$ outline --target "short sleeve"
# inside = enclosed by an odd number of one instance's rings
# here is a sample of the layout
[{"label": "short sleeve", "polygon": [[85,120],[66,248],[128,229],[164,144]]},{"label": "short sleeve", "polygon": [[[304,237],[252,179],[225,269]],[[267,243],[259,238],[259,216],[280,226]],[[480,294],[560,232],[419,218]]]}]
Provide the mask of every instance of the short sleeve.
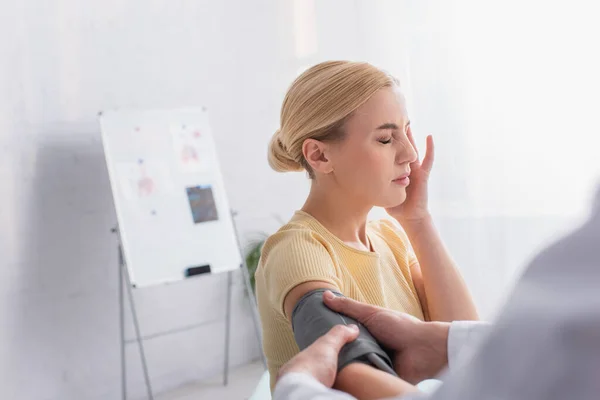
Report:
[{"label": "short sleeve", "polygon": [[318,281],[328,283],[341,291],[341,283],[334,261],[326,242],[312,230],[293,230],[281,231],[270,237],[264,245],[261,260],[261,266],[265,291],[271,304],[285,317],[284,301],[289,292],[295,287],[305,282]]},{"label": "short sleeve", "polygon": [[383,219],[379,221],[383,227],[384,235],[389,244],[398,247],[405,255],[407,264],[410,268],[419,261],[418,260],[407,235],[404,230],[399,224],[387,219]]}]

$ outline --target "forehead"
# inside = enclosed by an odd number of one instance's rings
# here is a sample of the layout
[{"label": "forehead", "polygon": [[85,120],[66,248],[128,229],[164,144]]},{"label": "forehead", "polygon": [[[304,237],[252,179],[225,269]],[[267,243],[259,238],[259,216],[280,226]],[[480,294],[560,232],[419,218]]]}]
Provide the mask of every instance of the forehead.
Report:
[{"label": "forehead", "polygon": [[350,130],[355,129],[370,131],[385,123],[394,123],[400,126],[404,126],[408,120],[408,116],[405,97],[399,88],[395,87],[388,87],[379,90],[366,102],[355,111],[346,123],[346,128]]}]

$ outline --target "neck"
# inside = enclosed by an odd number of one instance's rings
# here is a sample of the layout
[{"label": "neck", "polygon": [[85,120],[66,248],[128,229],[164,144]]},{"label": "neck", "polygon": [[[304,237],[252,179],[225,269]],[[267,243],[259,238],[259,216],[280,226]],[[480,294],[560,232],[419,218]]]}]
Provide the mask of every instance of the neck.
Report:
[{"label": "neck", "polygon": [[352,246],[357,247],[362,250],[370,250],[370,245],[367,239],[366,232],[366,226],[368,214],[372,207],[362,205],[354,204],[342,193],[337,190],[333,190],[321,186],[315,181],[313,181],[309,195],[301,210],[311,215],[315,218],[324,226],[341,240]]}]

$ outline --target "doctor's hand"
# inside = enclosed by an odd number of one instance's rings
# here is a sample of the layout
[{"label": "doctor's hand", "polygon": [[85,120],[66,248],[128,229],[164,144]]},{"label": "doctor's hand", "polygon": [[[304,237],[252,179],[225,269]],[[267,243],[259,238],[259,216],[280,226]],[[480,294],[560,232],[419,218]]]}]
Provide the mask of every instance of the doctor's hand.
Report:
[{"label": "doctor's hand", "polygon": [[346,326],[342,325],[336,325],[329,332],[318,339],[311,345],[299,353],[282,367],[279,372],[278,380],[286,374],[291,373],[304,373],[311,376],[330,389],[333,385],[337,375],[338,359],[339,353],[344,345],[353,341],[358,337],[359,333],[358,327],[355,325]]},{"label": "doctor's hand", "polygon": [[366,327],[367,329],[381,345],[394,352],[393,362],[396,373],[403,379],[412,384],[416,384],[426,379],[434,378],[448,364],[447,345],[450,324],[439,322],[424,322],[408,314],[358,302],[345,297],[337,297],[331,292],[325,292],[323,298],[326,305],[332,310],[355,319]]}]

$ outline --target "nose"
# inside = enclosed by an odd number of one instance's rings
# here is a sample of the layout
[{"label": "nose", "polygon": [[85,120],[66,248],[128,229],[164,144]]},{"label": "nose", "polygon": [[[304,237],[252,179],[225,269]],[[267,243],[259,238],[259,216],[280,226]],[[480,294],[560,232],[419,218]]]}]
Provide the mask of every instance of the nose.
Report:
[{"label": "nose", "polygon": [[403,135],[401,139],[397,141],[396,163],[401,165],[402,164],[415,162],[417,159],[417,154],[416,150],[412,145],[410,141],[406,135]]}]

